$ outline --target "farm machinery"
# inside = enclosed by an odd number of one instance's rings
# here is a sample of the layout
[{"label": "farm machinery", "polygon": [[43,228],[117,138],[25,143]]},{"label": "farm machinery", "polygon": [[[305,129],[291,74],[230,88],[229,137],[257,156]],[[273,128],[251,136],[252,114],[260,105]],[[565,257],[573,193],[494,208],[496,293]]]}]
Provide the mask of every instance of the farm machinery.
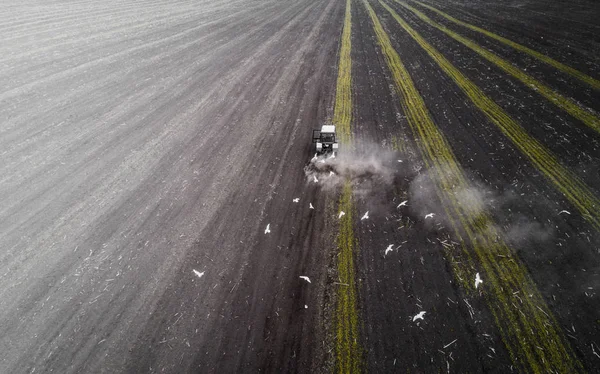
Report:
[{"label": "farm machinery", "polygon": [[323,125],[321,129],[313,130],[312,142],[316,144],[316,151],[319,155],[334,153],[338,151],[339,145],[336,139],[336,130],[334,125]]}]

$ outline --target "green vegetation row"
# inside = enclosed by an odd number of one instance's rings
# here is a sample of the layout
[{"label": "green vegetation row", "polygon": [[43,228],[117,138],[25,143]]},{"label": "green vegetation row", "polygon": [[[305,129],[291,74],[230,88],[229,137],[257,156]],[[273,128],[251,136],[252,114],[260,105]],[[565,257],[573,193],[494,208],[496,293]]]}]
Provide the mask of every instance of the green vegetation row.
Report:
[{"label": "green vegetation row", "polygon": [[586,83],[595,89],[600,91],[600,81],[589,76],[573,68],[555,60],[539,52],[486,30],[468,23],[464,22],[453,17],[432,6],[423,3],[418,1],[414,1],[415,3],[436,13],[448,20],[456,24],[480,33],[511,47],[519,51],[527,54],[543,62]]},{"label": "green vegetation row", "polygon": [[[377,39],[400,97],[400,103],[419,146],[422,156],[434,174],[433,179],[438,194],[451,223],[451,228],[462,245],[457,249],[447,249],[449,259],[457,279],[468,292],[473,292],[475,273],[480,272],[487,281],[484,296],[493,315],[500,334],[514,363],[522,370],[540,373],[553,371],[564,372],[575,372],[581,370],[581,365],[575,358],[558,325],[527,272],[526,267],[514,255],[514,251],[502,241],[488,213],[482,210],[472,210],[459,203],[456,193],[469,188],[469,184],[447,140],[435,124],[409,73],[402,62],[371,6],[364,0],[364,4],[370,16]],[[403,28],[424,47],[431,47],[387,5],[379,2]],[[529,295],[519,299],[515,295]]]},{"label": "green vegetation row", "polygon": [[579,211],[582,215],[596,230],[600,230],[600,201],[586,184],[567,168],[563,166],[553,154],[543,145],[530,135],[497,104],[455,67],[439,52],[392,10],[391,13],[402,27],[430,56],[440,67],[461,89],[477,108],[481,110],[530,161]]},{"label": "green vegetation row", "polygon": [[[339,219],[339,232],[337,237],[338,257],[337,268],[339,280],[336,296],[335,333],[336,363],[336,371],[340,373],[360,373],[361,357],[361,350],[359,345],[358,326],[358,307],[355,274],[354,258],[357,247],[353,224],[354,210],[353,193],[351,185],[347,182],[342,192],[338,205],[338,210],[346,213]],[[351,122],[352,118],[351,64],[351,0],[346,0],[346,6],[344,24],[342,32],[333,121],[342,143],[344,147],[350,147],[352,142]]]},{"label": "green vegetation row", "polygon": [[402,6],[411,11],[430,26],[434,27],[469,48],[507,73],[520,81],[541,95],[552,103],[584,123],[587,126],[600,133],[600,119],[596,116],[570,99],[556,92],[548,86],[542,83],[502,58],[478,45],[471,40],[462,36],[442,25],[434,21],[420,11],[409,5],[403,2],[397,2]]}]

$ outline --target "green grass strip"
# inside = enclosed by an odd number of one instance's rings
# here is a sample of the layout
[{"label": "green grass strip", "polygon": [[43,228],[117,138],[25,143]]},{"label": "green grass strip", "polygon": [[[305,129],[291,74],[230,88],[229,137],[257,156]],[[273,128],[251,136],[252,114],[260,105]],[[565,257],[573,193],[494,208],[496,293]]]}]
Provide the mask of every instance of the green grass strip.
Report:
[{"label": "green grass strip", "polygon": [[339,210],[346,213],[340,219],[337,243],[339,251],[338,258],[338,272],[339,282],[337,295],[336,320],[336,368],[338,373],[359,373],[361,366],[361,351],[358,340],[358,314],[356,284],[355,280],[356,270],[354,264],[354,256],[357,245],[354,233],[354,210],[353,195],[351,186],[348,182],[344,188],[339,203]]},{"label": "green grass strip", "polygon": [[586,184],[567,168],[563,166],[553,154],[543,145],[530,135],[497,104],[455,67],[438,51],[432,46],[389,7],[384,5],[396,20],[404,29],[430,56],[439,66],[461,89],[466,95],[513,143],[548,180],[577,208],[582,215],[596,230],[600,230],[600,201]]},{"label": "green grass strip", "polygon": [[[574,373],[582,370],[582,366],[576,359],[558,324],[529,275],[524,264],[514,255],[514,251],[502,241],[488,213],[482,210],[474,211],[458,201],[456,194],[469,188],[469,184],[447,140],[434,123],[424,101],[415,86],[413,81],[371,6],[364,1],[373,24],[377,39],[399,94],[400,103],[425,161],[435,176],[434,180],[436,189],[448,217],[456,238],[462,242],[460,248],[447,250],[452,268],[458,281],[468,292],[472,292],[475,272],[481,272],[485,283],[484,298],[493,316],[500,335],[513,361],[520,371],[538,373],[557,372]],[[390,7],[380,2],[385,9],[404,27],[405,23]],[[452,261],[458,257],[462,261]],[[518,298],[514,295],[526,295]]]},{"label": "green grass strip", "polygon": [[333,122],[336,126],[336,130],[342,144],[350,144],[352,137],[351,127],[352,109],[351,70],[352,69],[351,52],[351,1],[347,0],[344,24],[342,35],[338,69],[338,74],[336,88],[336,93]]},{"label": "green grass strip", "polygon": [[454,23],[485,35],[490,38],[494,39],[519,51],[527,54],[541,61],[586,83],[595,89],[600,90],[600,81],[589,76],[573,68],[555,60],[541,53],[491,32],[484,29],[459,20],[432,6],[413,0],[416,3],[423,7],[427,8]]},{"label": "green grass strip", "polygon": [[[357,288],[355,280],[356,272],[354,264],[354,258],[357,247],[354,232],[354,209],[352,186],[347,182],[344,187],[338,205],[338,209],[346,214],[339,219],[339,232],[337,237],[338,255],[337,267],[339,280],[336,294],[337,298],[335,322],[336,346],[336,372],[341,373],[360,373],[362,359],[358,333],[358,313]],[[352,147],[352,138],[351,123],[352,117],[351,64],[351,0],[346,0],[346,7],[344,25],[342,33],[333,121],[342,147]]]},{"label": "green grass strip", "polygon": [[401,5],[415,14],[423,21],[471,49],[484,58],[497,66],[510,75],[517,79],[561,109],[565,111],[575,118],[579,120],[592,129],[600,133],[600,119],[596,116],[570,99],[558,93],[546,85],[537,80],[502,58],[478,45],[471,40],[458,34],[444,26],[434,21],[424,14],[415,8],[403,2],[396,1]]}]

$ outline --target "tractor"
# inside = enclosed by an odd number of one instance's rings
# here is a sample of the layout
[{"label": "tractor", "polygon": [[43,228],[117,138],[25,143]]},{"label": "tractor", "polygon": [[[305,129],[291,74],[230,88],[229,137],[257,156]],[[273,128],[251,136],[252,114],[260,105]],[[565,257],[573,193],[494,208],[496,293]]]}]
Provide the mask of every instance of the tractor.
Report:
[{"label": "tractor", "polygon": [[320,130],[313,130],[312,142],[316,144],[316,150],[317,154],[327,154],[337,152],[339,145],[336,140],[336,131],[334,125],[323,125]]}]

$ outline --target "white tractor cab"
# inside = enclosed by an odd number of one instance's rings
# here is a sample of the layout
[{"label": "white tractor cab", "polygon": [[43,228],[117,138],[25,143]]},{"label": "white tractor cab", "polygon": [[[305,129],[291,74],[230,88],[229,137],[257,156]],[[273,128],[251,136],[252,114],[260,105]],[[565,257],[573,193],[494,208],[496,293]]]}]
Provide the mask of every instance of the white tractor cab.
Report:
[{"label": "white tractor cab", "polygon": [[336,140],[336,131],[334,125],[323,125],[320,130],[313,130],[313,137],[312,139],[313,143],[316,143],[316,152],[319,154],[326,154],[330,153],[337,152],[339,145]]}]

